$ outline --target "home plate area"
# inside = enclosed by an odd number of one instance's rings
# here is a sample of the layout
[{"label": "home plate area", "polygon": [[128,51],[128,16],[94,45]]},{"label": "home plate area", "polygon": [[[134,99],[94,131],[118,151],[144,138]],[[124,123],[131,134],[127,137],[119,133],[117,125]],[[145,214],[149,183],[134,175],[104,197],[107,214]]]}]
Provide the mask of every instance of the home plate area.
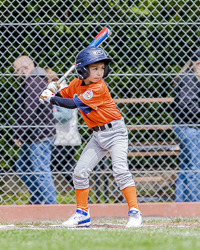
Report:
[{"label": "home plate area", "polygon": [[[117,220],[112,219],[110,220],[93,220],[91,225],[90,227],[86,227],[68,228],[61,226],[62,222],[58,221],[54,222],[43,222],[31,223],[31,222],[11,224],[0,224],[0,230],[7,230],[22,229],[39,230],[52,229],[57,230],[55,229],[77,230],[91,230],[112,229],[131,230],[133,229],[127,229],[126,227],[127,219],[121,219]],[[144,219],[143,228],[156,228],[175,227],[180,228],[199,227],[199,218],[192,219],[174,218],[152,218],[148,219]]]}]

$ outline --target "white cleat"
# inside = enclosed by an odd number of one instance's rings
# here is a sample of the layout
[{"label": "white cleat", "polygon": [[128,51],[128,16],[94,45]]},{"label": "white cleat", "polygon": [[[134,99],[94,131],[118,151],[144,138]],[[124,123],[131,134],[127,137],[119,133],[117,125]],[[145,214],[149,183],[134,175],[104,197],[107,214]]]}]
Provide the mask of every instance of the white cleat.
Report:
[{"label": "white cleat", "polygon": [[89,227],[91,224],[91,222],[89,210],[88,211],[88,212],[85,211],[79,208],[77,208],[76,212],[66,221],[62,223],[62,226],[69,227]]},{"label": "white cleat", "polygon": [[142,227],[143,225],[142,213],[137,209],[135,208],[131,208],[129,212],[128,211],[129,220],[126,226],[126,228],[135,228]]}]

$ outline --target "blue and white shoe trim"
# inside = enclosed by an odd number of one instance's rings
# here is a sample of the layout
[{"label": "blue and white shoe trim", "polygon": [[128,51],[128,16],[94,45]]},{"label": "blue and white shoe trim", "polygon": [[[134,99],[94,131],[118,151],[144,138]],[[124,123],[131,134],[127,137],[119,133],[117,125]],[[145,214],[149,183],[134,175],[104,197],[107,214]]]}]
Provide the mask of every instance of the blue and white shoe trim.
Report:
[{"label": "blue and white shoe trim", "polygon": [[88,208],[88,212],[85,211],[79,208],[77,208],[75,213],[66,221],[62,223],[62,226],[69,227],[89,227],[91,224],[91,222],[89,210]]},{"label": "blue and white shoe trim", "polygon": [[140,214],[141,216],[141,212],[138,210],[131,210],[128,212],[128,216]]},{"label": "blue and white shoe trim", "polygon": [[127,228],[142,227],[143,225],[142,213],[137,209],[135,208],[131,208],[129,212],[128,211],[129,220],[126,226]]},{"label": "blue and white shoe trim", "polygon": [[[78,222],[78,225],[84,224],[90,222],[91,221],[90,217],[86,219]],[[77,209],[76,212],[77,213],[81,214],[85,216],[89,215],[88,214],[87,212],[80,209]]]},{"label": "blue and white shoe trim", "polygon": [[76,212],[85,216],[89,215],[88,214],[87,212],[81,209],[77,208]]}]

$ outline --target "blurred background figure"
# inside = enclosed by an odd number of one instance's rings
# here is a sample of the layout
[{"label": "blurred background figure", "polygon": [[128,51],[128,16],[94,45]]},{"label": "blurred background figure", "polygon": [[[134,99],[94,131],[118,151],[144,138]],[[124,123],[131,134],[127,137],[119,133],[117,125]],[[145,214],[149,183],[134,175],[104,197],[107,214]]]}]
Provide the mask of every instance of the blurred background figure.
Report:
[{"label": "blurred background figure", "polygon": [[18,174],[27,187],[30,194],[30,204],[56,204],[56,193],[50,167],[51,155],[51,151],[55,137],[55,127],[52,109],[52,105],[44,105],[39,102],[38,97],[47,84],[45,70],[39,67],[35,67],[34,62],[27,56],[21,56],[15,60],[13,65],[15,72],[15,76],[20,79],[21,83],[18,93],[17,106],[15,118],[15,128],[14,140],[17,145],[21,148],[19,157],[16,163],[16,170]]},{"label": "blurred background figure", "polygon": [[174,132],[178,139],[180,150],[180,171],[177,176],[175,192],[177,202],[192,201],[200,201],[200,101],[200,49],[192,54],[190,60],[179,73],[175,80],[174,97],[174,102],[173,113],[175,125],[174,126]]},{"label": "blurred background figure", "polygon": [[[76,146],[81,145],[81,140],[77,125],[78,121],[77,113],[77,109],[69,109],[61,107],[54,105],[53,108],[53,113],[56,124],[56,137],[52,151],[52,155],[51,166],[52,171],[73,172],[76,163],[75,154],[76,150]],[[58,81],[58,76],[56,72],[51,70],[52,69],[45,69],[47,75],[47,79],[48,83],[54,81]],[[73,187],[72,173],[64,173],[62,174],[72,187]],[[66,81],[61,82],[61,88],[67,87]]]}]

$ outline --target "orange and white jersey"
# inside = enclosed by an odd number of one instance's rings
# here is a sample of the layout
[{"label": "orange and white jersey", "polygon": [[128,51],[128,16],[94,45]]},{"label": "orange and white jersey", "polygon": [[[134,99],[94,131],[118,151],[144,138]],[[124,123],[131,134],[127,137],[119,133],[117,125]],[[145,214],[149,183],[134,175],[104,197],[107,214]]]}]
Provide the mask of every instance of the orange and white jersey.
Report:
[{"label": "orange and white jersey", "polygon": [[122,118],[120,111],[117,109],[115,104],[103,79],[98,82],[87,85],[81,85],[83,81],[77,78],[70,82],[69,86],[65,88],[60,91],[61,96],[65,98],[73,98],[73,99],[80,111],[84,120],[89,128],[91,129],[92,127],[101,126],[114,120],[118,120]]}]

